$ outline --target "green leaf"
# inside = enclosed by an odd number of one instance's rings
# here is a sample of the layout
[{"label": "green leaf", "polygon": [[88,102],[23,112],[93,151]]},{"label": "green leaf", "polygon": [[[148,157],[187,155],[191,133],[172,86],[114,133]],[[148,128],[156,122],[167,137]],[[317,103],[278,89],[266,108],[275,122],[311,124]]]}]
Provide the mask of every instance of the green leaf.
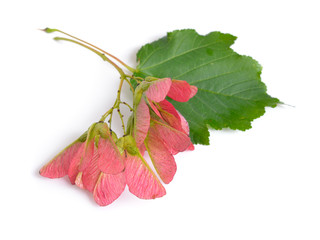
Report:
[{"label": "green leaf", "polygon": [[188,121],[190,129],[190,136],[193,143],[209,144],[209,135],[208,126],[217,129],[227,128],[243,130],[251,128],[251,121],[263,115],[267,106],[275,107],[280,100],[270,97],[266,92],[266,87],[260,77],[262,69],[258,62],[250,57],[240,55],[233,51],[230,47],[236,39],[233,35],[216,32],[212,32],[204,36],[199,35],[195,30],[187,29],[189,30],[179,30],[168,33],[167,36],[142,47],[137,54],[138,63],[137,70],[137,76],[152,76],[162,78],[167,77],[180,80],[185,80],[189,83],[198,87],[198,93],[186,103],[177,102],[170,100],[171,102]]}]

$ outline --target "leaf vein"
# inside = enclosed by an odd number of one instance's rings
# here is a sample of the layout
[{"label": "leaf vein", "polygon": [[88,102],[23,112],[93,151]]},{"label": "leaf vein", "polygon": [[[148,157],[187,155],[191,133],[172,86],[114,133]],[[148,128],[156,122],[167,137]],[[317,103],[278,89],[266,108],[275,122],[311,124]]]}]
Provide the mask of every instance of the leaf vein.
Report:
[{"label": "leaf vein", "polygon": [[184,41],[186,37],[187,39],[188,35],[187,35],[183,37],[180,42],[177,46],[175,51],[173,55],[175,55],[182,44]]},{"label": "leaf vein", "polygon": [[247,101],[251,101],[255,102],[257,100],[251,99],[250,99],[242,97],[236,96],[233,94],[232,95],[224,94],[220,92],[216,92],[211,90],[198,88],[198,92],[199,90],[201,91],[208,92],[216,95],[220,95],[222,96],[235,98]]},{"label": "leaf vein", "polygon": [[244,92],[258,89],[262,89],[264,87],[258,86],[260,87],[255,87],[247,89],[245,89],[234,93],[233,92],[231,96],[235,96],[236,95]]},{"label": "leaf vein", "polygon": [[213,60],[209,62],[198,66],[192,69],[181,74],[177,76],[174,77],[177,78],[177,79],[184,75],[189,73],[200,68],[210,64],[212,64],[216,62],[230,57],[237,54],[234,53],[220,58],[213,59]]},{"label": "leaf vein", "polygon": [[225,87],[219,90],[219,92],[222,92],[227,89],[240,84],[247,82],[253,81],[255,79],[246,79],[246,80],[238,82],[236,82]]},{"label": "leaf vein", "polygon": [[164,48],[166,47],[160,47],[159,49],[155,50],[151,53],[150,54],[148,57],[147,56],[144,62],[139,64],[139,65],[143,66],[152,56],[153,55],[157,52],[163,49]]},{"label": "leaf vein", "polygon": [[202,99],[198,97],[198,100],[206,106],[208,106],[208,108],[212,110],[212,111],[216,113],[216,115],[217,115],[221,118],[222,118],[218,112],[215,110],[217,109],[215,109],[210,105],[206,102],[202,100],[200,100]]},{"label": "leaf vein", "polygon": [[239,72],[243,69],[239,69],[235,71],[232,71],[220,74],[204,79],[202,79],[194,81],[190,81],[189,83],[191,84],[200,83],[205,81],[212,80],[212,79],[220,77],[226,75],[238,72]]},{"label": "leaf vein", "polygon": [[[195,48],[189,50],[182,53],[178,55],[173,56],[164,60],[164,61],[158,63],[150,66],[146,68],[140,68],[140,70],[144,71],[148,69],[152,68],[167,62],[175,58],[182,56],[191,52],[194,51],[210,46],[215,44],[219,42],[223,42],[222,41],[221,39],[220,41],[212,42],[208,44]],[[157,49],[160,50],[162,49]]]}]

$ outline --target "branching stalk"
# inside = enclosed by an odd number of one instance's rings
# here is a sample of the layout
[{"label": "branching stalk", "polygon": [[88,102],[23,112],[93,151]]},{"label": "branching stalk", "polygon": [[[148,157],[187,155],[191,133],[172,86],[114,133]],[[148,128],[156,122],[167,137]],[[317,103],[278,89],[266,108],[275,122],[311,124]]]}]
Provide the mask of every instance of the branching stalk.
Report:
[{"label": "branching stalk", "polygon": [[125,102],[121,102],[121,104],[123,104],[127,106],[130,110],[131,111],[133,111],[133,109],[129,104]]},{"label": "branching stalk", "polygon": [[138,77],[134,77],[129,75],[126,75],[122,69],[114,62],[109,58],[107,56],[111,57],[120,63],[130,71],[134,74],[135,70],[114,56],[103,50],[89,43],[62,31],[57,29],[51,29],[47,28],[43,30],[48,33],[55,32],[59,32],[74,39],[59,37],[55,37],[54,40],[61,41],[59,40],[71,42],[81,46],[91,51],[96,54],[104,60],[111,64],[119,72],[120,76],[120,81],[117,93],[116,99],[112,107],[100,118],[100,122],[104,122],[109,115],[109,127],[111,130],[112,119],[113,115],[113,111],[116,109],[120,117],[124,134],[126,131],[123,116],[120,109],[120,104],[124,104],[133,112],[133,108],[125,102],[122,102],[120,98],[121,92],[123,86],[123,82],[126,81],[131,89],[132,93],[134,93],[134,88],[131,83],[129,79],[134,78],[137,82],[141,82],[143,79]]},{"label": "branching stalk", "polygon": [[103,60],[108,62],[115,67],[121,76],[122,77],[124,78],[126,76],[122,69],[116,64],[108,58],[105,54],[101,53],[98,51],[84,44],[79,42],[72,39],[65,38],[59,37],[55,37],[54,40],[60,41],[58,40],[68,41],[79,45],[95,53],[103,59]]},{"label": "branching stalk", "polygon": [[75,39],[92,47],[107,55],[111,57],[117,61],[121,64],[128,70],[133,73],[137,70],[129,66],[119,59],[113,55],[96,46],[85,41],[72,35],[62,31],[58,29],[54,29],[46,28],[42,30],[48,33],[57,32],[59,32],[70,37]]}]

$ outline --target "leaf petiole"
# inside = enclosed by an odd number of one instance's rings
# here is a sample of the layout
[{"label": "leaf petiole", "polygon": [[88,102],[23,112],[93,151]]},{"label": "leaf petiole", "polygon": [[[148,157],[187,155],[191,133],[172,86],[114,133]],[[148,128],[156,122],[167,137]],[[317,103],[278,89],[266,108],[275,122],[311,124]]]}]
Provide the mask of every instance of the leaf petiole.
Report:
[{"label": "leaf petiole", "polygon": [[[122,89],[123,83],[126,79],[126,81],[129,85],[130,86],[132,91],[134,92],[134,89],[130,82],[127,78],[127,76],[119,66],[112,61],[103,53],[102,53],[95,49],[82,43],[72,39],[60,37],[56,37],[53,39],[58,41],[60,40],[64,41],[68,41],[79,45],[93,52],[102,58],[103,60],[108,62],[115,67],[120,74],[121,78],[119,86],[117,93],[117,97],[115,102],[112,108],[107,111],[101,118],[99,121],[105,121],[105,120],[110,114],[109,125],[109,126],[111,130],[111,125],[113,113],[113,112],[116,108],[121,120],[124,133],[125,133],[125,127],[123,117],[120,110],[120,103],[126,104],[120,101],[120,94]],[[132,109],[127,103],[126,105],[131,108],[129,109],[132,110]]]},{"label": "leaf petiole", "polygon": [[133,76],[135,75],[129,76],[131,75],[126,75],[126,77],[133,79],[140,83],[143,81],[145,81],[145,79],[141,77]]},{"label": "leaf petiole", "polygon": [[133,73],[137,70],[129,66],[119,59],[113,55],[96,46],[85,41],[72,35],[62,31],[58,29],[54,29],[46,28],[41,31],[43,31],[47,33],[58,32],[68,36],[77,40],[98,50],[103,53],[111,57],[117,61],[121,64],[128,70]]},{"label": "leaf petiole", "polygon": [[103,59],[103,60],[108,62],[115,67],[121,76],[121,77],[125,77],[125,74],[121,68],[107,57],[105,54],[101,53],[98,51],[84,44],[79,42],[72,39],[60,37],[55,37],[54,40],[59,41],[68,41],[79,45],[95,53]]}]

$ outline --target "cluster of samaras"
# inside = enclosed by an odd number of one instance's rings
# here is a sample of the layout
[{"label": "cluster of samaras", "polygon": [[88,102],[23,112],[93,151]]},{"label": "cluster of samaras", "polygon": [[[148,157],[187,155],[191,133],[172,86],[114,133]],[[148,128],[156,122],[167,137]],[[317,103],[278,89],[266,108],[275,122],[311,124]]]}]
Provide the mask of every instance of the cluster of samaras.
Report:
[{"label": "cluster of samaras", "polygon": [[100,205],[105,206],[117,199],[128,185],[129,191],[138,197],[144,199],[152,199],[161,197],[166,194],[165,188],[143,157],[147,151],[161,181],[167,184],[173,179],[177,168],[173,155],[188,150],[194,150],[193,145],[189,137],[189,127],[185,119],[166,98],[167,96],[176,101],[185,102],[196,94],[197,88],[184,81],[167,78],[160,79],[152,78],[142,79],[134,90],[133,97],[132,115],[128,120],[127,126],[123,136],[119,139],[104,120],[93,124],[89,128],[82,136],[66,148],[40,170],[40,175],[51,178],[58,178],[68,175],[70,182],[93,193],[95,201]]}]

